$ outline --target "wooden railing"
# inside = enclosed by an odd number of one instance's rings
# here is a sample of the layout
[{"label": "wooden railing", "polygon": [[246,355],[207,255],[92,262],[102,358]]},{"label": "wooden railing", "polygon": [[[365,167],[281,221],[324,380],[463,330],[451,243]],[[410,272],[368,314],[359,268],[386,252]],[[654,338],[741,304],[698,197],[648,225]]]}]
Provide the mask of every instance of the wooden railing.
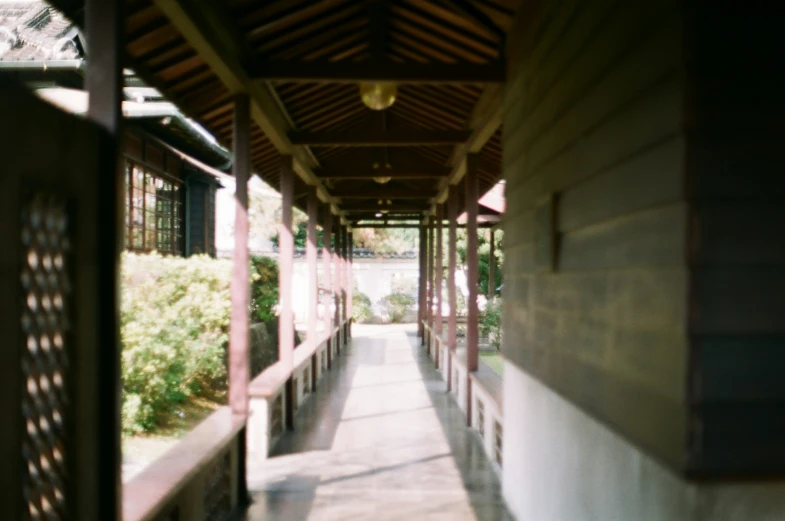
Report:
[{"label": "wooden railing", "polygon": [[243,438],[241,434],[246,424],[245,417],[233,415],[228,407],[222,407],[212,414],[162,456],[143,470],[123,487],[123,521],[194,521],[198,520],[223,521],[240,508],[239,487],[239,460]]},{"label": "wooden railing", "polygon": [[445,332],[440,338],[428,323],[423,321],[427,341],[426,350],[435,363],[438,351],[438,368],[444,379],[450,381],[450,392],[465,415],[468,413],[471,417],[467,422],[477,434],[488,457],[497,473],[501,472],[503,444],[503,378],[480,360],[477,371],[471,372],[467,370],[465,344],[460,344],[454,352],[449,351]]},{"label": "wooden railing", "polygon": [[293,380],[292,407],[293,414],[316,389],[316,384],[331,363],[346,344],[350,322],[345,322],[317,341],[306,341],[295,348],[292,372],[286,371],[276,362],[255,378],[249,386],[250,411],[248,417],[233,414],[228,407],[222,407],[208,417],[167,452],[123,486],[123,521],[225,521],[235,515],[242,506],[241,490],[241,456],[246,453],[249,459],[266,457],[270,449],[286,428],[287,397],[284,389],[290,376]]},{"label": "wooden railing", "polygon": [[[316,385],[337,358],[342,347],[346,345],[350,321],[346,321],[329,333],[314,341],[306,340],[294,350],[294,360],[291,372],[285,370],[279,363],[273,364],[256,377],[249,385],[250,411],[248,421],[247,438],[248,456],[250,460],[265,459],[287,425],[291,423],[286,416],[288,412],[294,415],[312,393],[316,392]],[[287,397],[286,382],[292,377],[292,397]]]}]

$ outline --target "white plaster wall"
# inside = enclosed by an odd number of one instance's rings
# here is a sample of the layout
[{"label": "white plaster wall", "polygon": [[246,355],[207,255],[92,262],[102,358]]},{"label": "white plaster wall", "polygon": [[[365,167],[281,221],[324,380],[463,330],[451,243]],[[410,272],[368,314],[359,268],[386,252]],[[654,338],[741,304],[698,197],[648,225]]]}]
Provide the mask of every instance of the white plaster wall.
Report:
[{"label": "white plaster wall", "polygon": [[666,469],[600,423],[596,421],[512,364],[506,361],[504,371],[504,399],[503,493],[510,509],[520,521],[785,521],[785,482],[742,485],[691,485]]}]

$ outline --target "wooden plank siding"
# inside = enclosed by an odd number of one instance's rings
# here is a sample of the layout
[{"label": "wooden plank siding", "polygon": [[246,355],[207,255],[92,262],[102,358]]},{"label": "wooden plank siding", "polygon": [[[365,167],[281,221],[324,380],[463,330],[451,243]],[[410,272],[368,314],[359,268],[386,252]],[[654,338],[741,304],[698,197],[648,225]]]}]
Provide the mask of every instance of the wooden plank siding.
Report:
[{"label": "wooden plank siding", "polygon": [[[503,169],[506,182],[507,213],[505,217],[505,337],[520,340],[504,344],[505,356],[550,387],[670,465],[683,465],[687,415],[684,403],[688,344],[686,325],[687,268],[684,263],[687,210],[683,194],[682,76],[682,16],[672,2],[638,4],[608,0],[585,2],[543,2],[533,19],[520,12],[527,29],[511,40],[509,80],[504,99]],[[536,245],[551,233],[535,220],[537,209],[555,193],[556,270],[544,269],[535,259]]]},{"label": "wooden plank siding", "polygon": [[688,142],[686,163],[688,196],[691,203],[689,264],[691,268],[689,330],[693,345],[689,395],[694,427],[690,439],[691,467],[705,474],[717,474],[729,468],[745,474],[782,474],[785,469],[785,261],[785,206],[785,161],[782,122],[785,115],[785,80],[770,64],[782,61],[781,18],[765,10],[742,12],[724,6],[707,16],[699,2],[687,1],[685,32],[691,45],[686,68],[688,72],[685,124]]},{"label": "wooden plank siding", "polygon": [[[509,47],[510,63],[504,101],[503,167],[507,201],[505,221],[505,340],[506,358],[674,470],[695,477],[729,477],[776,473],[785,470],[785,345],[785,237],[781,230],[785,187],[781,149],[782,81],[760,76],[776,45],[754,35],[766,16],[748,14],[742,25],[751,32],[741,51],[723,35],[736,30],[732,13],[722,13],[718,30],[698,5],[680,2],[629,3],[612,0],[542,2],[521,11]],[[555,267],[541,263],[541,250],[552,239],[556,241]],[[727,56],[750,56],[753,63],[728,68]],[[547,204],[555,204],[555,224],[538,218]],[[764,113],[773,106],[776,117]]]}]

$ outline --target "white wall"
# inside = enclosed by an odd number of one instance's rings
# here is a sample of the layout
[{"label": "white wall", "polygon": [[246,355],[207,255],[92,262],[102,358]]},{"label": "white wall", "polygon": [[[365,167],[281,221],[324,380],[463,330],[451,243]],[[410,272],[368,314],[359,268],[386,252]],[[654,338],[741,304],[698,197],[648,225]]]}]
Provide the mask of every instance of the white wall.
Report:
[{"label": "white wall", "polygon": [[528,375],[514,364],[506,362],[504,370],[504,401],[503,492],[509,507],[519,521],[785,521],[785,483],[734,484],[697,486],[687,483],[616,434]]}]

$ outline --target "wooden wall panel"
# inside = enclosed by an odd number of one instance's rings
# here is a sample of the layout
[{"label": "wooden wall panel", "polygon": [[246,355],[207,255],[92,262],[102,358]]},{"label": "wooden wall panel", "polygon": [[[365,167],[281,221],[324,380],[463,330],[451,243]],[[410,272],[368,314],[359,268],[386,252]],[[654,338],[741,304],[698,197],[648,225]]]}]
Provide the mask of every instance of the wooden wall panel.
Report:
[{"label": "wooden wall panel", "polygon": [[[684,177],[682,15],[675,2],[628,3],[606,0],[586,2],[544,2],[534,21],[528,19],[527,33],[511,40],[509,82],[505,93],[504,146],[504,175],[507,182],[505,229],[505,337],[504,354],[509,360],[658,458],[677,468],[684,465],[688,412],[685,404],[688,342],[686,331],[688,270],[685,263],[689,209],[685,202]],[[538,240],[537,209],[545,198],[555,194],[558,231],[556,269],[545,272],[535,259]]]},{"label": "wooden wall panel", "polygon": [[[687,75],[687,188],[691,206],[689,263],[692,269],[690,331],[694,346],[690,385],[694,430],[690,440],[690,471],[698,475],[737,474],[752,476],[785,473],[785,298],[785,195],[784,156],[785,80],[770,64],[781,61],[781,18],[761,10],[738,10],[726,5],[710,11],[698,1],[686,1]],[[731,30],[735,38],[726,38]]]}]

